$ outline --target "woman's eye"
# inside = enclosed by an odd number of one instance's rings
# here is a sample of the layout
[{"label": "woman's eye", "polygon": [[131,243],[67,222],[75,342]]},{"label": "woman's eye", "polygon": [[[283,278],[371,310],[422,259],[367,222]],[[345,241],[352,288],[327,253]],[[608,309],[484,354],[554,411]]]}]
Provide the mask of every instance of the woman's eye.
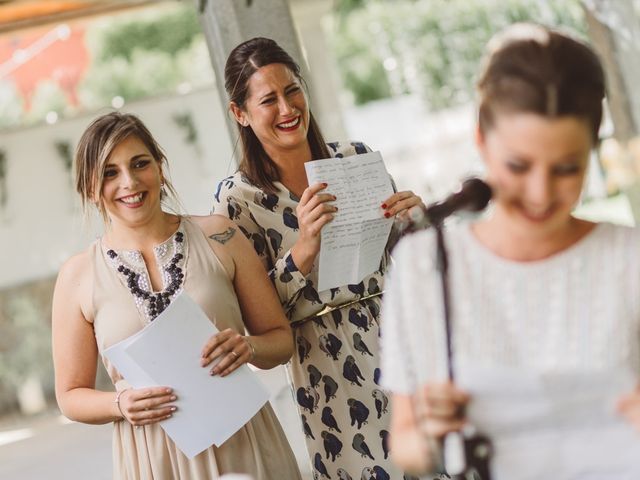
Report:
[{"label": "woman's eye", "polygon": [[300,92],[300,87],[293,87],[289,89],[287,93],[290,95],[295,94],[299,92]]},{"label": "woman's eye", "polygon": [[139,168],[137,169],[143,168],[149,164],[149,160],[139,160],[134,163],[134,168]]},{"label": "woman's eye", "polygon": [[271,104],[276,100],[273,98],[269,98],[264,100],[261,102],[261,105],[266,105]]},{"label": "woman's eye", "polygon": [[116,176],[118,171],[110,169],[104,171],[104,178],[112,178]]},{"label": "woman's eye", "polygon": [[565,165],[559,165],[554,168],[554,174],[561,176],[568,176],[576,174],[580,172],[581,167],[576,164],[569,164]]},{"label": "woman's eye", "polygon": [[509,162],[508,164],[507,162],[507,168],[513,173],[518,174],[526,172],[528,168],[527,165],[518,163],[513,163]]}]

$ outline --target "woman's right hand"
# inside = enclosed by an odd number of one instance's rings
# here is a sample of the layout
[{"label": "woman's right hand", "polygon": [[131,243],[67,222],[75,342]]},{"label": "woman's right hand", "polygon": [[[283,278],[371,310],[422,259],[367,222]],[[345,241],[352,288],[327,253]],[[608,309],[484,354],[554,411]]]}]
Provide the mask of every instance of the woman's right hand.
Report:
[{"label": "woman's right hand", "polygon": [[177,398],[172,389],[167,387],[147,387],[139,389],[128,389],[121,392],[119,399],[119,409],[122,416],[131,424],[135,426],[149,425],[170,418],[177,408],[169,403],[176,401]]},{"label": "woman's right hand", "polygon": [[296,215],[298,219],[299,237],[292,249],[291,253],[295,264],[302,274],[307,275],[311,270],[316,257],[320,249],[321,228],[331,221],[338,208],[328,203],[337,199],[333,194],[319,193],[327,187],[327,183],[317,183],[305,188],[296,210]]},{"label": "woman's right hand", "polygon": [[417,424],[422,432],[431,438],[440,439],[450,432],[461,430],[466,423],[465,412],[466,405],[469,401],[469,395],[458,388],[450,382],[429,384],[423,387],[415,396],[414,402]]}]

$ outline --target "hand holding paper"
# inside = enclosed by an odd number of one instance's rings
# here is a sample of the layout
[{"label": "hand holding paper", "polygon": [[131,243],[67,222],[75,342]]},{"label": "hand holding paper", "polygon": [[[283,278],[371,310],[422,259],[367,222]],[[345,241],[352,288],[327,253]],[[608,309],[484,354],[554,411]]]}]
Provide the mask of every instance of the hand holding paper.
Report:
[{"label": "hand holding paper", "polygon": [[212,445],[220,445],[247,423],[268,400],[268,392],[246,365],[242,365],[231,375],[224,378],[210,375],[208,369],[201,366],[202,345],[218,330],[198,305],[184,293],[174,299],[170,305],[152,323],[136,334],[107,349],[104,353],[129,383],[135,388],[163,385],[170,385],[178,398],[178,409],[173,416],[160,424],[167,434],[186,455],[191,458]]},{"label": "hand holding paper", "polygon": [[393,188],[379,151],[350,157],[317,160],[305,163],[309,184],[319,182],[328,184],[326,192],[336,197],[334,204],[337,208],[334,219],[322,229],[322,239],[319,257],[319,267],[318,290],[324,290],[342,285],[358,283],[378,268],[394,220],[384,218],[381,208],[382,202],[393,194]]},{"label": "hand holding paper", "polygon": [[292,250],[293,259],[299,270],[305,275],[310,272],[320,249],[321,232],[324,226],[332,220],[337,209],[332,203],[337,198],[333,195],[322,192],[327,188],[327,183],[313,183],[303,193],[295,212],[298,220],[299,234],[298,239]]},{"label": "hand holding paper", "polygon": [[119,393],[117,398],[118,408],[126,421],[135,426],[150,425],[170,418],[176,409],[174,402],[178,399],[171,388],[162,386],[164,387],[150,387],[135,389],[128,389]]}]

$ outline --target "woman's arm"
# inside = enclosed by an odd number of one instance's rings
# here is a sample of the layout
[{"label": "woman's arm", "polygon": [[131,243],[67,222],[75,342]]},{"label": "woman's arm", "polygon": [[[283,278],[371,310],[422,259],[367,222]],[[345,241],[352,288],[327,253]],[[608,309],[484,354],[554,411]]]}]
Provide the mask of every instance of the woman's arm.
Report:
[{"label": "woman's arm", "polygon": [[85,253],[70,259],[60,270],[54,291],[52,313],[52,342],[55,377],[56,398],[63,414],[73,420],[85,423],[100,424],[111,422],[121,418],[114,400],[114,393],[95,391],[95,382],[98,351],[92,326],[83,315],[81,299],[88,298],[89,285],[86,265],[88,260]]},{"label": "woman's arm", "polygon": [[170,416],[172,407],[163,405],[175,398],[166,387],[158,387],[126,392],[119,397],[120,405],[115,403],[116,393],[95,390],[95,381],[98,356],[98,350],[92,325],[87,319],[86,313],[91,291],[91,282],[88,266],[88,257],[85,253],[74,257],[64,264],[60,271],[54,291],[52,315],[52,338],[56,397],[62,413],[69,419],[90,424],[103,424],[122,419],[124,412],[131,423],[136,424],[154,423]]},{"label": "woman's arm", "polygon": [[276,289],[282,307],[288,312],[293,308],[306,285],[306,275],[301,272],[293,259],[291,249],[273,261],[270,257],[268,249],[269,240],[266,236],[265,228],[257,223],[256,219],[251,213],[249,203],[243,200],[238,186],[232,181],[225,179],[219,184],[211,212],[232,219],[252,245]]},{"label": "woman's arm", "polygon": [[244,363],[249,362],[259,368],[268,369],[287,362],[293,354],[293,336],[275,291],[263,266],[249,242],[238,230],[238,226],[223,216],[214,215],[210,217],[198,217],[197,221],[209,239],[211,247],[223,264],[227,263],[227,270],[233,272],[233,283],[242,313],[244,324],[250,335],[245,336],[230,329],[225,330],[213,336],[203,349],[203,365],[209,365],[216,357],[223,356],[222,360],[212,369],[213,374],[227,375]]}]

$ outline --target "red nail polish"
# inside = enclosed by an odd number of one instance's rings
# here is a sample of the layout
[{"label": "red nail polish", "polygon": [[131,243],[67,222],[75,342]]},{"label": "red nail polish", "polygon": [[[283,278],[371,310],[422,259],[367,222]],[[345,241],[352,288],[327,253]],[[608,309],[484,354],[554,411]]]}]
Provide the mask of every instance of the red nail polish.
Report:
[{"label": "red nail polish", "polygon": [[385,212],[384,215],[387,219],[388,218],[390,217],[390,213],[389,212]]},{"label": "red nail polish", "polygon": [[323,182],[322,185],[323,187],[327,187],[328,185],[328,183]]},{"label": "red nail polish", "polygon": [[384,209],[388,208],[387,207],[386,203],[384,203],[380,206]]}]

